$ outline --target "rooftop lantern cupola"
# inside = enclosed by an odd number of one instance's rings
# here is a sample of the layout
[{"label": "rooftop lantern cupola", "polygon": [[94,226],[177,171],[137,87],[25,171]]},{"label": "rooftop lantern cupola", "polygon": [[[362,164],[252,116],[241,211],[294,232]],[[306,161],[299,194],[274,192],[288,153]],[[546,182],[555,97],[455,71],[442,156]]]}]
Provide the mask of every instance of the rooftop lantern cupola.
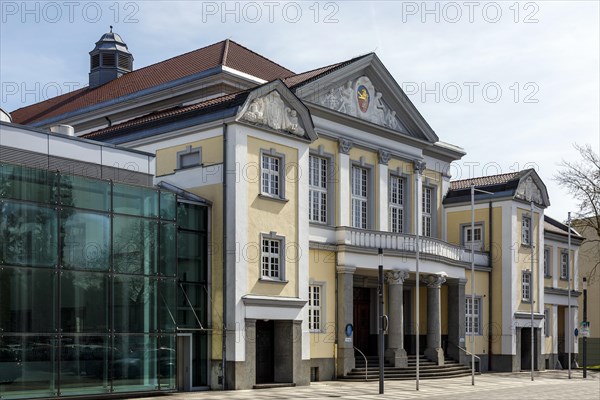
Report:
[{"label": "rooftop lantern cupola", "polygon": [[90,63],[89,86],[93,88],[104,84],[132,71],[133,67],[133,56],[129,51],[127,46],[120,36],[112,31],[113,27],[110,25],[110,32],[104,34],[96,44],[94,49],[90,53]]}]

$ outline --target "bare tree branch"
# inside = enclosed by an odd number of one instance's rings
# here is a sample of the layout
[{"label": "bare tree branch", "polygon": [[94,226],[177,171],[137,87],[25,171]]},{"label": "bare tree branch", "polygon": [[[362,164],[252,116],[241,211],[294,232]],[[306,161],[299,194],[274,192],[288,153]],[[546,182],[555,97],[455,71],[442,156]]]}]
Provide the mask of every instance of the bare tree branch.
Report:
[{"label": "bare tree branch", "polygon": [[589,144],[583,145],[573,145],[581,157],[576,161],[568,161],[564,160],[559,164],[561,168],[554,178],[557,183],[568,191],[578,203],[578,210],[575,214],[577,220],[576,227],[582,231],[586,237],[581,247],[587,253],[587,257],[593,266],[585,274],[590,284],[600,280],[600,157]]}]

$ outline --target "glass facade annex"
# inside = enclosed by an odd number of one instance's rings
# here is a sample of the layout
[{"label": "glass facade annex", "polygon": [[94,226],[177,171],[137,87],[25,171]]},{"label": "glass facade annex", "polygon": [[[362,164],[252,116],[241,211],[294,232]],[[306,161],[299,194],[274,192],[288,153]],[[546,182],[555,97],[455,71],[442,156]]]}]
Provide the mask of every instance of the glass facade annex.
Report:
[{"label": "glass facade annex", "polygon": [[188,285],[196,307],[203,311],[195,312],[206,327],[207,275],[206,237],[207,207],[178,202],[176,194],[147,187],[134,186],[103,180],[11,165],[0,165],[0,395],[1,399],[65,396],[176,389],[176,344],[177,320],[190,324],[191,304],[182,294],[182,285]]}]

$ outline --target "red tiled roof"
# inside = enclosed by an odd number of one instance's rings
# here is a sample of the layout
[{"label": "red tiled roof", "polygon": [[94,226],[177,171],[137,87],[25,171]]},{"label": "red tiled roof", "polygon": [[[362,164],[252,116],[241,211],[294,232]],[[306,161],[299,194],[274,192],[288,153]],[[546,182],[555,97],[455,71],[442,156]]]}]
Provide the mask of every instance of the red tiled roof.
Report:
[{"label": "red tiled roof", "polygon": [[473,185],[477,187],[495,185],[507,183],[514,180],[519,179],[523,174],[530,170],[523,170],[525,171],[514,172],[496,175],[487,176],[468,179],[452,181],[450,183],[450,190],[458,190],[470,188]]},{"label": "red tiled roof", "polygon": [[230,103],[232,103],[248,94],[248,90],[222,96],[190,105],[173,107],[168,109],[154,112],[105,128],[80,136],[87,139],[106,139],[115,133],[127,129],[141,126],[171,117],[180,116],[187,113],[195,111],[206,110]]},{"label": "red tiled roof", "polygon": [[244,47],[231,40],[225,40],[200,49],[133,71],[103,85],[93,88],[86,87],[45,101],[15,110],[11,114],[14,123],[27,124],[57,116],[83,108],[128,95],[207,70],[222,65],[235,69],[267,81],[294,75],[291,71]]},{"label": "red tiled roof", "polygon": [[349,60],[323,67],[308,71],[285,78],[283,81],[288,87],[293,88],[306,84],[311,81],[319,78],[341,68],[354,62],[366,56],[367,55],[362,55]]}]

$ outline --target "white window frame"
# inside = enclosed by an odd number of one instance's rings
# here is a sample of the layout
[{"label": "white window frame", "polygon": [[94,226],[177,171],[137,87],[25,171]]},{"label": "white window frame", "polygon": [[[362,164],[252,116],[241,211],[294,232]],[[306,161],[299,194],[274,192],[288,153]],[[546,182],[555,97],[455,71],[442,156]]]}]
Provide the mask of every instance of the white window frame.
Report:
[{"label": "white window frame", "polygon": [[[316,333],[323,332],[323,328],[325,325],[325,283],[321,282],[312,282],[309,284],[308,319],[309,331]],[[318,297],[314,296],[317,291],[318,293]]]},{"label": "white window frame", "polygon": [[532,290],[531,279],[531,272],[529,271],[523,271],[522,274],[522,301],[525,302],[531,302],[532,295],[531,290]]},{"label": "white window frame", "polygon": [[405,217],[405,189],[406,181],[403,177],[395,175],[390,175],[388,188],[389,200],[389,228],[391,232],[400,233],[404,233]]},{"label": "white window frame", "polygon": [[564,280],[568,280],[569,278],[569,255],[567,250],[561,250],[560,267],[560,278]]},{"label": "white window frame", "polygon": [[[369,169],[359,165],[352,165],[351,174],[351,219],[352,227],[361,229],[365,229],[369,228],[369,176]],[[361,176],[357,176],[358,172]]]},{"label": "white window frame", "polygon": [[[465,295],[465,335],[471,335],[471,318],[474,318],[474,335],[482,335],[481,329],[482,313],[482,302],[480,296],[476,296],[472,299],[472,295]],[[475,305],[476,311],[474,314],[472,311],[471,304],[471,300],[473,300],[473,304]]]},{"label": "white window frame", "polygon": [[545,247],[544,250],[544,265],[543,263],[544,269],[544,277],[551,277],[552,275],[551,267],[550,262],[550,254],[551,250],[549,247]]},{"label": "white window frame", "polygon": [[532,220],[531,216],[523,215],[522,220],[522,245],[527,246],[531,246],[532,240]]},{"label": "white window frame", "polygon": [[434,212],[433,208],[435,192],[434,188],[427,186],[422,186],[421,207],[422,215],[421,232],[421,236],[432,237],[433,229],[433,218]]},{"label": "white window frame", "polygon": [[[474,228],[475,236],[477,236],[477,232],[479,232],[479,239],[473,242],[473,247],[475,251],[483,251],[484,243],[484,228],[483,223],[475,223]],[[462,225],[463,230],[462,235],[463,247],[468,250],[472,249],[471,248],[471,241],[468,236],[471,235],[471,223]]]},{"label": "white window frame", "polygon": [[285,199],[285,155],[276,152],[275,149],[270,149],[269,151],[261,150],[260,165],[260,193],[262,196],[276,199]]},{"label": "white window frame", "polygon": [[[191,168],[202,165],[202,147],[192,147],[190,144],[186,149],[177,153],[177,169],[184,169]],[[184,165],[183,159],[187,157],[197,154],[198,158],[198,162],[187,165]]]},{"label": "white window frame", "polygon": [[328,193],[329,159],[327,158],[311,154],[309,157],[309,221],[326,224],[328,220]]},{"label": "white window frame", "polygon": [[260,241],[260,280],[285,282],[285,239],[283,236],[279,236],[274,232],[267,234],[261,234]]}]

